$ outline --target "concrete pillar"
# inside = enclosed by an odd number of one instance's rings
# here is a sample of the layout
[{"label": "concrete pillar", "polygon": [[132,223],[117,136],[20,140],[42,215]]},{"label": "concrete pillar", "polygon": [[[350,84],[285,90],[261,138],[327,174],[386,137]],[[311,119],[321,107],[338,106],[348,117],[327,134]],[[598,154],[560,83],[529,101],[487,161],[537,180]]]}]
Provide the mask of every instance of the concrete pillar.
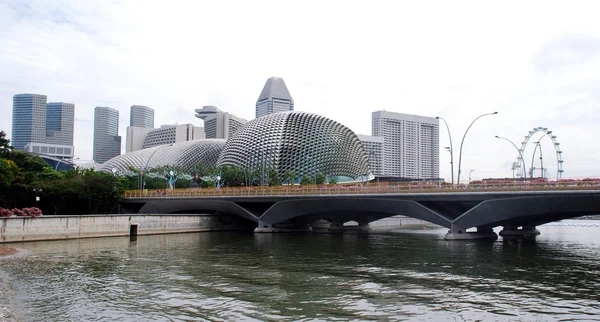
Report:
[{"label": "concrete pillar", "polygon": [[482,240],[496,240],[499,236],[490,228],[482,228],[478,227],[476,232],[467,232],[465,228],[459,226],[452,223],[451,228],[444,238],[445,240],[454,241],[459,241]]},{"label": "concrete pillar", "polygon": [[270,224],[263,222],[259,220],[259,225],[255,228],[254,233],[272,233],[295,232],[308,232],[313,231],[311,227],[305,224],[301,225],[294,225],[288,222],[279,224]]},{"label": "concrete pillar", "polygon": [[518,227],[513,225],[504,225],[502,231],[500,231],[499,235],[505,237],[516,237],[533,236],[538,235],[540,234],[539,230],[537,230],[535,225],[523,225],[521,229],[518,229]]}]

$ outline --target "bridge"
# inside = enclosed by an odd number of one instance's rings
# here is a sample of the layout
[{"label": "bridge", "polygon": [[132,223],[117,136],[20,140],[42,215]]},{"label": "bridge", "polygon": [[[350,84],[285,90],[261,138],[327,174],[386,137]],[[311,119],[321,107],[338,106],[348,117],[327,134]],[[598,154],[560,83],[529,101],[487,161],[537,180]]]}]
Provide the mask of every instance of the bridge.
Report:
[{"label": "bridge", "polygon": [[[600,214],[600,182],[560,182],[562,183],[469,185],[460,189],[435,185],[402,185],[392,186],[376,185],[321,187],[269,187],[205,189],[180,189],[164,193],[154,191],[130,191],[125,193],[122,204],[125,211],[143,213],[207,213],[239,216],[256,223],[255,232],[272,232],[309,230],[323,220],[329,222],[328,231],[341,231],[351,229],[368,230],[370,222],[399,214],[423,220],[448,228],[447,240],[462,240],[497,237],[492,228],[503,226],[500,236],[523,236],[539,234],[536,226],[555,221],[586,215]],[[358,227],[343,226],[348,221],[357,221]]]}]

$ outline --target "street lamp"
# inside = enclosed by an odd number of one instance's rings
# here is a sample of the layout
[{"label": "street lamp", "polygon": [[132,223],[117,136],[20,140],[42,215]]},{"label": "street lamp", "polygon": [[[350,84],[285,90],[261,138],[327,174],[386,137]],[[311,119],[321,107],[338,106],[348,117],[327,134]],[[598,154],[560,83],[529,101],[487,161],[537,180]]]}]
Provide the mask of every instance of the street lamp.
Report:
[{"label": "street lamp", "polygon": [[451,170],[451,179],[452,187],[454,187],[454,175],[453,156],[453,147],[452,142],[451,135],[448,124],[444,118],[438,116],[436,119],[441,119],[445,124],[448,132],[450,145],[448,149],[450,153],[451,161],[450,160]]},{"label": "street lamp", "polygon": [[494,113],[489,113],[483,114],[474,119],[469,126],[465,132],[462,139],[460,147],[459,158],[458,175],[457,182],[459,186],[460,184],[461,168],[462,154],[462,150],[465,138],[469,130],[474,123],[479,119],[485,116],[498,114],[498,112],[492,112]]},{"label": "street lamp", "polygon": [[156,152],[165,147],[170,147],[174,145],[172,144],[168,144],[170,145],[163,145],[159,147],[151,154],[142,170],[141,169],[139,178],[141,181],[139,179],[138,183],[138,189],[142,191],[145,185],[144,182],[144,171],[146,171],[150,161]]},{"label": "street lamp", "polygon": [[471,174],[476,170],[474,169],[470,169],[469,176],[468,180],[469,178],[469,185],[471,181]]},{"label": "street lamp", "polygon": [[535,154],[538,147],[539,147],[540,153],[541,173],[540,177],[544,177],[543,157],[541,143],[542,142],[538,141],[536,142],[532,142],[536,144],[532,157],[531,174],[531,178],[533,178],[534,174],[534,164]]},{"label": "street lamp", "polygon": [[517,151],[519,155],[519,157],[523,166],[521,177],[524,178],[526,178],[526,172],[525,161],[523,158],[522,151],[510,140],[506,138],[496,135],[495,138],[500,139],[502,139],[507,141],[513,145]]}]

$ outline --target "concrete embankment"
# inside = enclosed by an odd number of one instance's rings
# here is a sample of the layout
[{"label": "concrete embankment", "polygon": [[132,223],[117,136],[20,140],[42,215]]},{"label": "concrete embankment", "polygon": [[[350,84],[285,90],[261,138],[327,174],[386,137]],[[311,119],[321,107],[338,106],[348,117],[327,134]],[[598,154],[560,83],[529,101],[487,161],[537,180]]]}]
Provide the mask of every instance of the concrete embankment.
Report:
[{"label": "concrete embankment", "polygon": [[252,224],[234,216],[178,214],[174,215],[144,214],[146,215],[92,215],[70,216],[43,216],[35,219],[28,217],[18,217],[2,218],[0,224],[0,243],[10,242],[33,241],[98,237],[141,235],[209,231],[232,230],[249,230],[253,228]]}]

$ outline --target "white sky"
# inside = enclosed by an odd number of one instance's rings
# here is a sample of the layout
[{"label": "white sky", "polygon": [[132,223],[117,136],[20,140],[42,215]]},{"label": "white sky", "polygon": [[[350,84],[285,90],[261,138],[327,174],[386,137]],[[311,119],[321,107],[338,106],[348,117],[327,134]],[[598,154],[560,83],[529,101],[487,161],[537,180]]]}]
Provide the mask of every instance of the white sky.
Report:
[{"label": "white sky", "polygon": [[[506,137],[518,144],[532,127],[544,126],[554,131],[563,151],[565,177],[600,176],[600,152],[595,131],[599,123],[600,81],[600,1],[505,1],[492,3],[485,1],[228,1],[114,1],[48,0],[30,1],[0,0],[0,126],[11,138],[12,96],[18,93],[40,93],[48,96],[48,100],[76,103],[75,156],[87,161],[92,157],[93,109],[97,106],[109,106],[120,110],[120,134],[125,142],[125,128],[129,123],[129,107],[135,103],[155,108],[155,124],[193,123],[202,126],[202,121],[194,117],[194,109],[210,104],[246,119],[254,118],[256,100],[267,78],[273,76],[283,77],[294,99],[296,110],[312,112],[334,119],[361,134],[371,134],[371,111],[383,110],[428,116],[442,116],[449,122],[454,146],[456,167],[462,137],[470,122],[481,113],[499,111],[498,115],[481,118],[471,128],[463,146],[462,178],[466,179],[470,169],[475,169],[471,178],[512,176],[511,165],[518,155],[515,148],[505,141],[494,139],[495,135]],[[550,139],[543,141],[544,165],[555,179],[556,159]],[[441,150],[440,175],[450,180],[449,154]],[[448,146],[447,129],[440,123],[440,146]],[[531,161],[532,149],[527,150],[524,158]]]}]

